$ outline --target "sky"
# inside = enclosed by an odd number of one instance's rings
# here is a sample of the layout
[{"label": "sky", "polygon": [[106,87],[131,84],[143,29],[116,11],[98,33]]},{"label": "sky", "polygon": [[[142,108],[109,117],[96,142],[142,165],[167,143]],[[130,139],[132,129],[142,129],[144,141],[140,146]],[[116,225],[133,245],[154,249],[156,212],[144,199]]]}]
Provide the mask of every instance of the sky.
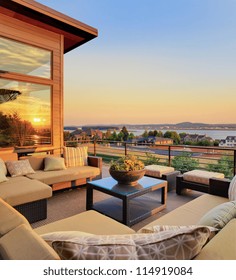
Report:
[{"label": "sky", "polygon": [[175,123],[187,121],[209,123],[236,123],[235,107],[236,103],[236,0],[105,0],[37,0],[41,3],[98,29],[98,37],[66,54],[64,58],[64,121],[66,125],[119,124],[146,124]]}]

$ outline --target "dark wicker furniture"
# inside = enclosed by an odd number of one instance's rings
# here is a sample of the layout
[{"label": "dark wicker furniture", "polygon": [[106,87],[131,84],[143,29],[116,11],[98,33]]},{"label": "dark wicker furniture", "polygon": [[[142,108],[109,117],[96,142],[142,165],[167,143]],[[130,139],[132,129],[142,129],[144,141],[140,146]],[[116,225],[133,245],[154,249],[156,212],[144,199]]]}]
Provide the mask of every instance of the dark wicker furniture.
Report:
[{"label": "dark wicker furniture", "polygon": [[[109,177],[91,182],[87,183],[87,194],[86,209],[89,210],[93,209],[114,219],[126,225],[130,226],[160,211],[166,207],[167,189],[167,183],[166,181],[144,176],[143,178],[139,180],[137,185],[133,186],[127,185],[120,185],[111,177]],[[107,199],[97,202],[93,202],[93,191],[95,190],[109,195]]]},{"label": "dark wicker furniture", "polygon": [[184,180],[183,175],[178,175],[176,178],[176,194],[181,195],[184,189],[189,189],[197,191],[216,195],[224,197],[228,197],[228,190],[230,182],[230,181],[231,180],[227,179],[209,178],[209,185],[202,184],[194,182],[186,181]]}]

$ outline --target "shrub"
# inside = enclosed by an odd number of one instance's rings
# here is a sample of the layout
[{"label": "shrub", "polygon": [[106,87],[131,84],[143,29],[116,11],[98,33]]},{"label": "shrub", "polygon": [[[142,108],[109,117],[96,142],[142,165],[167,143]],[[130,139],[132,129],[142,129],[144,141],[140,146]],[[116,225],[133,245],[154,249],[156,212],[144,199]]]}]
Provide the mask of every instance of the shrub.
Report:
[{"label": "shrub", "polygon": [[172,166],[177,170],[181,171],[182,173],[196,169],[199,167],[199,161],[196,159],[192,158],[192,154],[188,152],[184,152],[179,155],[174,157],[174,158],[172,161]]}]

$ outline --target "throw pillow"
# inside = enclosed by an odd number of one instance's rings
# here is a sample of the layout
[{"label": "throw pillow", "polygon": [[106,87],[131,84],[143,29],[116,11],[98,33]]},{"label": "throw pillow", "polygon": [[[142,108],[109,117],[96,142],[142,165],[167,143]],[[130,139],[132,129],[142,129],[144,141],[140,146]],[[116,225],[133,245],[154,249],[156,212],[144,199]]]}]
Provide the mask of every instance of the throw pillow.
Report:
[{"label": "throw pillow", "polygon": [[36,172],[32,169],[32,168],[30,164],[28,159],[24,159],[26,160],[9,161],[6,161],[6,165],[9,172],[12,177],[21,176],[29,174],[32,174]]},{"label": "throw pillow", "polygon": [[49,171],[62,170],[66,169],[65,162],[64,158],[58,157],[46,157],[44,160],[44,171]]},{"label": "throw pillow", "polygon": [[231,219],[236,218],[236,201],[229,201],[231,202],[226,202],[215,207],[208,212],[202,217],[198,223],[200,225],[208,226],[216,228],[220,230],[221,229],[228,223]]},{"label": "throw pillow", "polygon": [[0,158],[0,170],[2,170],[3,174],[6,175],[7,175],[7,169],[4,161]]},{"label": "throw pillow", "polygon": [[63,156],[65,159],[65,163],[67,167],[71,167],[88,165],[87,159],[88,155],[88,147],[86,146],[83,146],[79,147],[75,147],[77,148],[71,147],[64,147],[63,152]]},{"label": "throw pillow", "polygon": [[78,231],[55,231],[57,232],[53,232],[42,234],[41,237],[51,246],[52,246],[52,242],[57,241],[63,241],[70,240],[79,236],[91,236],[94,234]]},{"label": "throw pillow", "polygon": [[230,183],[228,191],[228,196],[230,201],[235,201],[236,199],[236,176],[234,176]]},{"label": "throw pillow", "polygon": [[104,235],[82,236],[66,241],[56,241],[52,243],[53,248],[59,255],[61,259],[96,260],[178,260],[183,259],[185,260],[194,258],[206,243],[211,233],[208,227],[196,226],[192,229],[188,228],[183,229],[179,229],[179,231],[163,231],[155,233],[145,234],[115,235]]},{"label": "throw pillow", "polygon": [[3,170],[0,169],[0,183],[3,182],[9,181],[8,180],[8,179],[5,175],[3,171]]}]

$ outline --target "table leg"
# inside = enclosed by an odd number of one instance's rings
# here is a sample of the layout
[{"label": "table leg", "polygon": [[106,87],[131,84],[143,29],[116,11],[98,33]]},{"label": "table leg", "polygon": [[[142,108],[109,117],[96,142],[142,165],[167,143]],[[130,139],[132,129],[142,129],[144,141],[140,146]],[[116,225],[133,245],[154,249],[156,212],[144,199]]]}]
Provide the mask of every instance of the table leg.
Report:
[{"label": "table leg", "polygon": [[89,185],[87,183],[86,194],[86,210],[91,210],[93,207],[93,188]]},{"label": "table leg", "polygon": [[123,214],[122,212],[123,218],[122,216],[123,224],[124,224],[128,226],[130,225],[130,213],[129,198],[128,200],[126,196],[124,199],[123,197],[123,205],[122,209],[123,208],[122,210]]},{"label": "table leg", "polygon": [[164,206],[166,204],[167,194],[167,186],[163,186],[161,190],[162,192],[161,198],[161,202]]}]

